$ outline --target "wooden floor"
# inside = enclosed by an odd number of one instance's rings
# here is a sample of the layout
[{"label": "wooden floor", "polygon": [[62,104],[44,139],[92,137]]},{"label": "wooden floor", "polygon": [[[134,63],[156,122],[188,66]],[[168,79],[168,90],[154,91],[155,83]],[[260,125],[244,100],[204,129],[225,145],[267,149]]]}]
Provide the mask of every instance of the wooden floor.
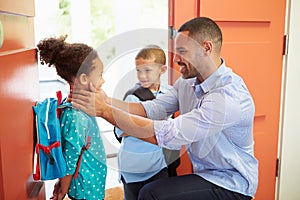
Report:
[{"label": "wooden floor", "polygon": [[123,200],[124,198],[123,187],[118,186],[116,187],[110,188],[106,190],[105,200]]}]

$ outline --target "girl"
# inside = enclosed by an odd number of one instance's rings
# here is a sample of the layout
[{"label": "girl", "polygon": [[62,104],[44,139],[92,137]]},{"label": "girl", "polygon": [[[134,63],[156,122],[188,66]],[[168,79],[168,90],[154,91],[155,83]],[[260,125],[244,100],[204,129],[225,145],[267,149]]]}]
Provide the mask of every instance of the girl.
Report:
[{"label": "girl", "polygon": [[[99,129],[95,117],[91,117],[82,111],[72,107],[67,106],[61,110],[60,120],[61,122],[62,148],[67,167],[66,176],[59,179],[55,186],[51,199],[60,200],[67,194],[70,199],[96,199],[103,200],[105,195],[105,183],[107,171],[106,160],[106,156],[103,143],[101,138]],[[79,43],[70,44],[65,42],[66,36],[58,38],[50,38],[40,41],[37,46],[42,64],[46,64],[50,67],[55,67],[58,75],[68,82],[71,92],[73,88],[83,88],[88,89],[90,82],[99,90],[104,82],[102,75],[103,71],[103,65],[96,51],[92,48],[85,44]],[[90,145],[82,154],[81,160],[78,173],[75,173],[82,148],[87,142],[87,136],[91,136]]]}]

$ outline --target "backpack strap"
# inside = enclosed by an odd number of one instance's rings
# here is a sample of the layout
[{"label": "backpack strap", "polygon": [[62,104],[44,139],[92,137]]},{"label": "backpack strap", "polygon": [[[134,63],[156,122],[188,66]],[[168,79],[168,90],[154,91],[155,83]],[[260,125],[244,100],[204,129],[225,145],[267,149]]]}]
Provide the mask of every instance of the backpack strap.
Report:
[{"label": "backpack strap", "polygon": [[90,143],[91,139],[91,136],[88,136],[87,140],[86,145],[85,145],[81,148],[81,152],[79,158],[77,162],[76,170],[75,171],[74,178],[77,179],[78,177],[78,175],[79,171],[82,158],[84,152],[88,149],[89,149],[91,142]]},{"label": "backpack strap", "polygon": [[[57,99],[57,103],[58,105],[56,106],[60,106],[62,103],[62,92],[61,91],[57,91],[56,93]],[[58,109],[56,110],[57,114],[57,118],[60,118],[60,111],[61,113],[60,109]]]},{"label": "backpack strap", "polygon": [[128,90],[123,97],[123,102],[125,100],[128,95],[132,95],[136,89],[140,87],[141,86],[134,86],[134,87]]},{"label": "backpack strap", "polygon": [[78,159],[77,164],[74,175],[73,175],[76,180],[78,178],[78,174],[79,172],[80,166],[82,159],[83,153],[87,150],[88,150],[91,144],[91,137],[89,133],[90,133],[91,119],[90,120],[89,116],[85,116],[88,118],[89,122],[88,128],[85,134],[85,138],[86,140],[85,145],[82,146],[79,158]]},{"label": "backpack strap", "polygon": [[133,95],[134,95],[140,99],[142,101],[150,100],[155,99],[155,98],[154,94],[150,91],[150,89],[142,87],[140,87],[136,89],[133,93]]},{"label": "backpack strap", "polygon": [[50,161],[50,164],[53,165],[55,161],[52,155],[51,154],[51,150],[54,148],[60,147],[60,143],[61,142],[57,141],[55,142],[49,146],[45,146],[41,144],[37,143],[36,146],[36,153],[39,154],[39,149],[41,149],[45,154]]}]

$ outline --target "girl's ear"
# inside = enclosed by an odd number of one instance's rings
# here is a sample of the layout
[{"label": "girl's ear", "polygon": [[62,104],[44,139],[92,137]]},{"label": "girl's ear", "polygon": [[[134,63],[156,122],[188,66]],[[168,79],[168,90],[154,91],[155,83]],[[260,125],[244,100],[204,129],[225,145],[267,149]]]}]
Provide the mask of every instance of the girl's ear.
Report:
[{"label": "girl's ear", "polygon": [[161,68],[161,74],[165,73],[167,69],[167,66],[166,65],[162,65]]},{"label": "girl's ear", "polygon": [[84,85],[88,85],[89,82],[88,79],[89,81],[88,77],[85,73],[81,73],[83,74],[80,74],[79,79],[80,84]]}]

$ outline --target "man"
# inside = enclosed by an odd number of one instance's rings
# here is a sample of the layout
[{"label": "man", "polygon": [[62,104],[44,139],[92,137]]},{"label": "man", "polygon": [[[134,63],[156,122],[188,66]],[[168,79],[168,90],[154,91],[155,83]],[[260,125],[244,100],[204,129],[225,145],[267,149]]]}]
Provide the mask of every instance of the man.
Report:
[{"label": "man", "polygon": [[[154,100],[141,103],[127,103],[107,97],[103,91],[95,91],[91,85],[91,91],[75,90],[73,96],[73,105],[89,113],[103,118],[133,136],[169,149],[178,149],[185,144],[193,167],[193,174],[169,178],[152,182],[142,188],[139,195],[139,199],[194,199],[201,200],[218,199],[222,200],[229,199],[251,199],[255,195],[258,182],[258,163],[254,155],[253,125],[254,113],[254,104],[251,96],[243,80],[230,69],[226,67],[225,61],[220,56],[222,41],[222,34],[220,29],[212,19],[201,17],[190,20],[181,26],[175,39],[175,53],[174,62],[178,63],[182,77],[176,81],[172,90]],[[180,115],[174,119],[163,120],[169,115],[178,110],[180,111]]]}]

